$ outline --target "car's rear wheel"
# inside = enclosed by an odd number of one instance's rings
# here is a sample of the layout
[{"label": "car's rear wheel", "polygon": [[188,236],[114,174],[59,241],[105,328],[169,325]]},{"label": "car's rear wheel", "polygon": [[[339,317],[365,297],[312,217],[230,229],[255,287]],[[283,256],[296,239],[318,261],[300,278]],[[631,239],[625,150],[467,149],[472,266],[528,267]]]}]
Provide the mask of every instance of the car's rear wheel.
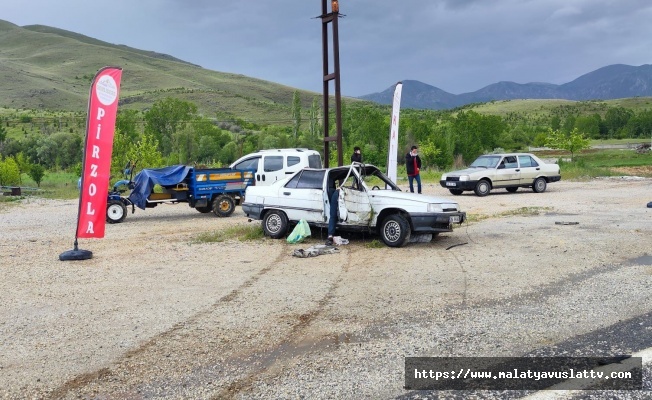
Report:
[{"label": "car's rear wheel", "polygon": [[463,192],[463,190],[459,189],[449,189],[450,193],[454,195],[461,195]]},{"label": "car's rear wheel", "polygon": [[534,182],[532,188],[535,193],[542,193],[546,191],[547,185],[546,179],[542,177],[538,177]]},{"label": "car's rear wheel", "polygon": [[474,190],[474,191],[477,196],[482,197],[488,195],[491,190],[491,185],[489,181],[485,179],[478,181]]},{"label": "car's rear wheel", "polygon": [[288,227],[288,221],[287,217],[284,212],[276,210],[271,210],[265,214],[262,222],[264,233],[270,237],[276,239],[283,237],[287,233]]},{"label": "car's rear wheel", "polygon": [[406,218],[399,214],[394,214],[387,217],[382,223],[380,232],[383,242],[390,247],[400,247],[409,241],[411,233],[410,225]]},{"label": "car's rear wheel", "polygon": [[515,193],[518,189],[518,187],[507,187],[506,190],[510,193]]}]

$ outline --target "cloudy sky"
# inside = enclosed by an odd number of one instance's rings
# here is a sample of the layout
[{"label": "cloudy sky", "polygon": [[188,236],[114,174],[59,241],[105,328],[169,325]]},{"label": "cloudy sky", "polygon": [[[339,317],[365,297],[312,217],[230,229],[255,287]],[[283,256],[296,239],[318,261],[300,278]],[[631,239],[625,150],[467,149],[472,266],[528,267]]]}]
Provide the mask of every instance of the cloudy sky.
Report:
[{"label": "cloudy sky", "polygon": [[[400,80],[418,80],[455,94],[473,91],[499,81],[565,83],[601,67],[612,64],[642,65],[652,63],[652,2],[648,0],[340,0],[340,48],[342,93],[346,96],[358,96],[384,90]],[[242,74],[321,93],[322,64],[321,35],[321,0],[114,0],[107,2],[80,0],[1,0],[0,18],[18,25],[42,24],[75,32],[112,43],[165,53],[212,70]]]}]

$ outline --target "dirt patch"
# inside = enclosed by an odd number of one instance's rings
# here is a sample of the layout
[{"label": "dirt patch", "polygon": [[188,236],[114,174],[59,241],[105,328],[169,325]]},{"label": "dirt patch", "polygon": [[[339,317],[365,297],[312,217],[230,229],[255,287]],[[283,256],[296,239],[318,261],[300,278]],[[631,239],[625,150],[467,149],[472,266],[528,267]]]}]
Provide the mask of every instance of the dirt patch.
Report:
[{"label": "dirt patch", "polygon": [[611,170],[618,173],[622,173],[624,175],[634,176],[647,177],[652,177],[652,164],[647,166],[625,167],[617,167],[611,168]]},{"label": "dirt patch", "polygon": [[124,223],[107,226],[106,239],[81,241],[80,247],[94,252],[93,259],[81,262],[60,262],[57,255],[72,248],[77,202],[28,199],[15,206],[0,208],[0,323],[0,398],[219,398],[223,396],[234,398],[385,398],[403,395],[403,357],[410,355],[520,355],[643,314],[652,308],[652,270],[649,264],[652,210],[644,207],[652,198],[652,179],[607,178],[585,182],[553,182],[542,195],[523,188],[512,194],[498,189],[482,199],[470,193],[454,197],[436,184],[424,184],[424,192],[459,202],[472,221],[427,243],[412,244],[398,249],[375,246],[377,236],[352,236],[339,253],[304,259],[291,256],[292,251],[325,241],[325,233],[315,229],[306,243],[293,245],[274,239],[196,243],[196,235],[250,224],[239,207],[231,218],[216,218],[181,205],[165,206],[129,214]]}]

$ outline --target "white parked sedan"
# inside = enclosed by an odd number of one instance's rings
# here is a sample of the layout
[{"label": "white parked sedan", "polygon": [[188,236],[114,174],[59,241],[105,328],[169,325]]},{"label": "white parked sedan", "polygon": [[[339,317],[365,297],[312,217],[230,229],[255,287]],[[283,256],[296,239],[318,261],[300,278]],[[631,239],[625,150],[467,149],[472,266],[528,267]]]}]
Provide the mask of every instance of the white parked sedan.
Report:
[{"label": "white parked sedan", "polygon": [[419,194],[402,192],[396,185],[375,166],[356,163],[352,165],[327,169],[314,169],[306,168],[286,179],[267,186],[248,186],[242,208],[246,215],[253,219],[262,220],[263,229],[268,236],[279,239],[287,234],[290,226],[304,218],[311,226],[327,227],[330,216],[330,195],[337,187],[340,191],[338,205],[339,211],[338,230],[361,231],[380,234],[384,243],[391,247],[400,247],[409,241],[411,234],[434,234],[452,231],[453,224],[461,224],[466,218],[466,214],[460,211],[459,205],[451,200]]},{"label": "white parked sedan", "polygon": [[474,191],[477,196],[487,196],[492,189],[503,188],[512,193],[517,191],[519,187],[531,187],[534,192],[541,193],[545,191],[549,182],[558,182],[561,178],[559,164],[547,164],[532,154],[526,153],[512,153],[510,154],[492,154],[480,156],[466,169],[443,174],[440,181],[441,186],[448,189],[454,195],[459,195],[466,191]]}]

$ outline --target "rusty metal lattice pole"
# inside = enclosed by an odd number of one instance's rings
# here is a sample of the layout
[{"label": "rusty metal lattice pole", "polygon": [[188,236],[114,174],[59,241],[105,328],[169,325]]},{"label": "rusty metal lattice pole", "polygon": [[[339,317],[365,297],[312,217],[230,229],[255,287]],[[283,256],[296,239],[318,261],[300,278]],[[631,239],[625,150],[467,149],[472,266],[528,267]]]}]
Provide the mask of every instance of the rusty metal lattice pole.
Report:
[{"label": "rusty metal lattice pole", "polygon": [[[341,103],[340,80],[339,49],[339,36],[338,29],[339,7],[338,0],[331,0],[331,13],[328,12],[328,4],[329,0],[322,0],[322,13],[321,17],[322,23],[323,72],[323,112],[324,146],[324,166],[328,169],[330,158],[330,142],[336,141],[338,156],[338,166],[343,165],[342,132]],[[330,81],[334,81],[335,89],[335,114],[336,136],[329,136],[329,125],[330,121],[329,104],[329,87]],[[329,72],[329,58],[328,25],[332,22],[333,40],[333,72]]]}]

